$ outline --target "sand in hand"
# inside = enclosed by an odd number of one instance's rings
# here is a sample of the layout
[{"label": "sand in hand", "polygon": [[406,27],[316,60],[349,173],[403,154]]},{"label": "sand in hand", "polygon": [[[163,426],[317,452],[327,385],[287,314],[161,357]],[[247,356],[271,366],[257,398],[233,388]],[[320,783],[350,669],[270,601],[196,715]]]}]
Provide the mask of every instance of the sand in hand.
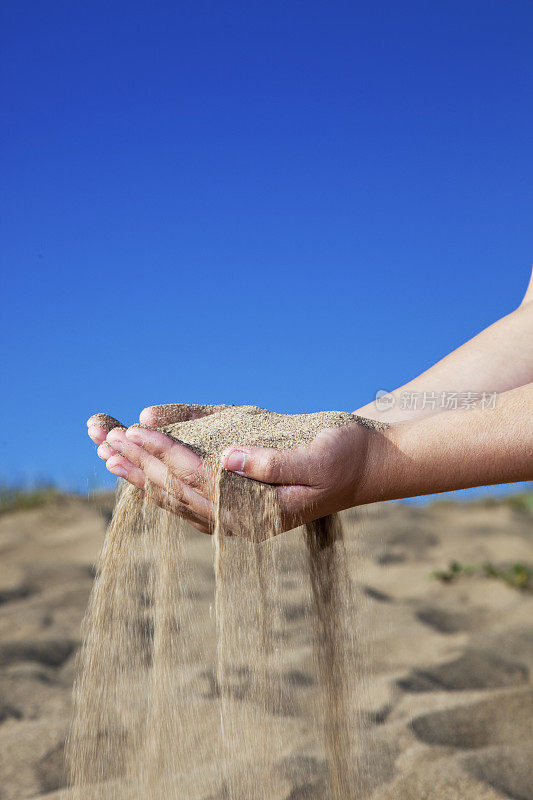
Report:
[{"label": "sand in hand", "polygon": [[[201,656],[203,622],[197,614],[193,574],[189,568],[184,522],[153,503],[151,486],[144,492],[124,486],[107,533],[86,618],[75,695],[75,714],[68,746],[72,791],[78,798],[148,798],[152,800],[226,798],[230,800],[281,800],[289,795],[292,770],[301,769],[297,738],[324,764],[323,797],[332,800],[354,800],[367,796],[367,763],[369,748],[363,711],[366,676],[365,658],[357,636],[362,624],[363,597],[356,598],[347,565],[343,531],[338,517],[328,517],[281,535],[276,489],[220,469],[220,453],[233,443],[290,449],[307,444],[324,428],[373,423],[342,412],[281,416],[255,407],[230,407],[200,418],[167,425],[161,430],[198,452],[213,469],[216,516],[214,534],[216,647],[210,689],[216,695],[219,718],[216,737],[206,735],[205,675],[195,668]],[[308,679],[317,689],[308,695],[308,707],[295,713],[288,675],[295,654],[287,649],[286,603],[296,581],[303,618],[312,628],[314,676]],[[309,722],[302,727],[301,713]]]}]

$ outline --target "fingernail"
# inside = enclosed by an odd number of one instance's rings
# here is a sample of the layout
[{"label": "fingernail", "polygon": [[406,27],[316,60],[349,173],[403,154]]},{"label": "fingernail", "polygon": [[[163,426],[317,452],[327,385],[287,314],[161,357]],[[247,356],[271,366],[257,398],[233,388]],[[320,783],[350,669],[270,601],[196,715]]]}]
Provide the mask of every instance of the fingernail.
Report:
[{"label": "fingernail", "polygon": [[235,450],[225,457],[225,468],[230,471],[237,472],[235,473],[243,474],[245,465],[245,453],[239,450]]},{"label": "fingernail", "polygon": [[132,430],[128,430],[126,433],[128,440],[135,444],[139,446],[144,446],[144,441],[135,428]]},{"label": "fingernail", "polygon": [[123,468],[119,466],[115,466],[115,467],[110,468],[110,471],[117,476],[126,479],[128,476],[128,472]]}]

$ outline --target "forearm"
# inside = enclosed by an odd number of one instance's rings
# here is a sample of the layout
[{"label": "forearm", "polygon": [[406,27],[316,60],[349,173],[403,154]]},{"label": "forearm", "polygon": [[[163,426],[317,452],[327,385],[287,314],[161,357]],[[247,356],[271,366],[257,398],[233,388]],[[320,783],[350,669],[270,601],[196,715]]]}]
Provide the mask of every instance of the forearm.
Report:
[{"label": "forearm", "polygon": [[465,396],[501,393],[533,381],[533,302],[525,302],[515,311],[496,322],[413,380],[393,392],[394,403],[390,409],[380,411],[373,402],[356,411],[360,415],[388,422],[394,422],[424,417],[446,409],[446,403],[454,396],[459,408]]},{"label": "forearm", "polygon": [[384,431],[371,431],[364,479],[356,492],[356,504],[436,493],[477,486],[528,480],[533,478],[533,382],[499,395],[495,409],[461,410],[434,415],[421,419],[393,424]]}]

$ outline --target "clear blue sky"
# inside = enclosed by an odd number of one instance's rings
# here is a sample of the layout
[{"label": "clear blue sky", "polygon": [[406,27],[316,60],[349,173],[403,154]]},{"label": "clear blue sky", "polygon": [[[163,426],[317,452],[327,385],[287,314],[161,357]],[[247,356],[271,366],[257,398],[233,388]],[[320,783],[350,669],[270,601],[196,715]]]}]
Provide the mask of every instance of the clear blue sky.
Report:
[{"label": "clear blue sky", "polygon": [[86,436],[85,419],[100,409],[131,422],[146,404],[165,402],[251,403],[286,412],[355,408],[373,398],[376,389],[397,387],[518,304],[524,291],[533,258],[532,105],[533,3],[529,0],[444,0],[360,2],[207,2],[7,0],[1,10],[3,152],[1,170],[3,388],[0,477],[11,482],[48,477],[66,486],[83,487],[106,479]]}]

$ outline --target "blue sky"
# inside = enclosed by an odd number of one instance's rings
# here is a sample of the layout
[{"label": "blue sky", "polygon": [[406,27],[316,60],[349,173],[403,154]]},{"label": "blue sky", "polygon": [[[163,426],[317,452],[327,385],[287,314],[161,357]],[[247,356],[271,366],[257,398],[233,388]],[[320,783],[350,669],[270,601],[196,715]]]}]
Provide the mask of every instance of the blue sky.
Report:
[{"label": "blue sky", "polygon": [[9,482],[50,478],[65,486],[83,488],[105,482],[106,475],[86,437],[85,419],[100,409],[129,422],[144,405],[162,402],[252,403],[285,412],[356,408],[372,399],[377,389],[398,387],[519,303],[533,261],[531,132],[533,128],[533,6],[530,0],[499,1],[267,2],[32,2],[11,0],[1,5],[3,171],[1,203],[3,377],[0,477]]}]

